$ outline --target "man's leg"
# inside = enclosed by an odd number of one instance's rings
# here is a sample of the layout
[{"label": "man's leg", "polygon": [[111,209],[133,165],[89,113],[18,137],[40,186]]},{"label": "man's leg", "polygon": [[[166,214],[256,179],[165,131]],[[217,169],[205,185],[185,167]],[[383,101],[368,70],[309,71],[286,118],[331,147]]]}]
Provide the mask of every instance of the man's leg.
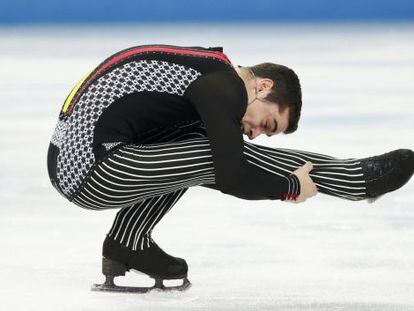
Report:
[{"label": "man's leg", "polygon": [[166,194],[145,199],[129,207],[123,208],[118,212],[113,223],[112,227],[108,233],[108,237],[133,250],[142,250],[149,247],[152,242],[151,235],[152,230],[157,224],[174,205],[186,191],[187,187],[182,189]]},{"label": "man's leg", "polygon": [[[184,279],[183,284],[174,288],[181,290],[187,288],[190,283],[186,278],[188,267],[184,259],[174,257],[165,253],[153,240],[151,236],[152,230],[187,190],[185,186],[188,182],[192,183],[200,179],[208,181],[208,177],[200,176],[186,178],[184,175],[182,182],[173,181],[168,175],[158,178],[149,172],[152,171],[163,170],[163,160],[157,161],[158,156],[150,153],[141,154],[143,175],[136,180],[127,177],[134,173],[130,166],[121,166],[122,170],[117,170],[115,165],[108,159],[101,164],[108,163],[108,171],[95,171],[74,202],[84,207],[98,209],[116,206],[102,205],[102,202],[109,198],[115,198],[118,193],[125,193],[122,199],[114,204],[120,206],[126,205],[124,199],[133,196],[135,203],[122,209],[117,213],[113,224],[103,244],[103,272],[108,281],[101,285],[95,285],[95,290],[111,290],[146,291],[150,288],[127,288],[113,287],[113,277],[124,275],[127,270],[134,269],[143,272],[156,279],[154,287],[165,289],[160,280],[165,279]],[[186,126],[181,126],[178,131],[167,131],[163,134],[158,133],[152,135],[153,139],[177,142],[181,140],[203,137],[198,131],[185,131]],[[148,168],[144,163],[146,158],[155,160]],[[165,152],[159,148],[160,157],[164,157]],[[109,191],[115,195],[105,196]]]},{"label": "man's leg", "polygon": [[118,148],[107,158],[97,165],[74,200],[76,204],[84,208],[98,210],[113,208],[128,208],[146,199],[156,197],[197,185],[214,183],[214,171],[209,144],[206,138],[205,128],[199,125],[200,121],[182,125],[173,129],[167,129],[153,133],[148,133],[140,145],[129,145]]},{"label": "man's leg", "polygon": [[[121,147],[96,167],[74,202],[84,207],[98,209],[129,207],[149,198],[155,197],[193,186],[214,184],[214,169],[209,142],[207,138],[195,138],[181,141],[143,145],[129,145]],[[366,198],[364,178],[359,160],[353,159],[342,160],[323,155],[301,151],[273,148],[253,144],[246,142],[244,152],[248,161],[252,164],[273,174],[281,176],[287,176],[307,161],[313,161],[314,168],[310,175],[317,185],[319,191],[331,195],[352,200],[358,200]]]},{"label": "man's leg", "polygon": [[[210,150],[205,148],[205,142],[193,141],[205,136],[204,128],[196,126],[199,122],[182,125],[172,130],[159,131],[146,136],[147,143],[155,141],[159,143],[151,153],[151,148],[137,148],[144,153],[134,154],[135,149],[131,146],[115,151],[114,155],[105,160],[95,169],[78,195],[73,201],[84,208],[98,210],[108,208],[121,208],[117,214],[107,237],[112,240],[132,250],[142,250],[149,247],[152,242],[151,231],[187,190],[189,186],[206,182],[214,183],[214,175],[211,171],[211,163],[201,164],[200,174],[194,174],[190,171],[186,174],[175,173],[180,177],[176,178],[174,174],[165,174],[169,176],[157,176],[157,172],[161,172],[165,168],[168,173],[173,172],[172,167],[164,166],[162,162],[166,161],[166,165],[174,162],[165,159],[178,156],[177,152],[181,150],[183,155],[190,154],[190,162],[197,155],[201,158],[211,157]],[[139,163],[143,165],[141,178],[136,179],[129,177],[137,171],[130,164]],[[129,165],[123,166],[114,165],[112,159],[118,160],[124,157]],[[164,143],[176,143],[176,153],[171,152],[170,146]],[[189,162],[182,157],[181,161]]]},{"label": "man's leg", "polygon": [[214,183],[214,169],[208,140],[196,138],[180,142],[163,143],[144,145],[128,145],[119,148],[103,161],[97,165],[78,194],[73,201],[82,207],[94,209],[122,208],[134,205],[146,199],[160,196],[193,186],[201,185],[207,183]]},{"label": "man's leg", "polygon": [[[103,244],[102,255],[102,272],[106,276],[106,280],[104,284],[94,285],[93,289],[98,290],[130,292],[146,292],[155,288],[166,290],[171,289],[183,290],[189,287],[190,283],[187,278],[188,266],[184,259],[172,256],[164,252],[153,240],[151,236],[152,230],[161,219],[174,205],[185,192],[188,189],[184,188],[174,192],[142,200],[142,201],[129,207],[121,209],[117,214],[111,229],[106,238]],[[115,285],[113,279],[118,276],[124,276],[126,272],[132,269],[146,274],[155,280],[155,284],[151,287],[124,287]],[[182,285],[166,287],[162,282],[166,279],[183,279]]]},{"label": "man's leg", "polygon": [[[152,229],[190,186],[208,186],[214,188],[215,176],[210,144],[202,128],[197,130],[166,132],[158,139],[162,142],[121,146],[96,166],[81,190],[73,201],[82,207],[96,209],[123,208],[117,215],[111,230],[104,244],[109,254],[114,255],[110,259],[127,265],[131,258],[135,258],[140,254],[138,259],[133,260],[137,265],[142,263],[143,256],[148,259],[144,268],[138,267],[140,271],[152,269],[155,258],[167,258],[172,265],[166,265],[164,259],[159,262],[157,271],[169,267],[164,275],[186,275],[187,267],[184,260],[167,255],[155,245],[157,256],[152,251],[152,240],[150,236]],[[294,150],[267,147],[245,142],[244,153],[248,162],[272,174],[284,177],[288,176],[307,161],[314,162],[314,168],[310,174],[321,192],[346,199],[357,200],[366,198],[366,187],[365,176],[359,160],[355,159],[343,160],[320,154]]]},{"label": "man's leg", "polygon": [[[75,203],[85,208],[97,209],[120,208],[103,246],[103,273],[108,279],[103,285],[96,285],[96,289],[113,290],[113,278],[122,275],[131,268],[147,274],[156,279],[155,287],[163,288],[160,279],[185,279],[179,289],[187,288],[189,283],[186,279],[188,267],[185,260],[166,254],[151,238],[152,229],[174,205],[190,186],[214,186],[215,176],[210,145],[203,126],[194,128],[189,123],[173,130],[169,129],[156,133],[148,133],[147,140],[141,144],[116,147],[111,154],[96,165],[78,194],[74,199]],[[357,200],[366,197],[364,178],[360,162],[354,159],[342,160],[323,155],[300,151],[265,147],[245,142],[244,153],[249,163],[269,172],[281,176],[287,176],[307,161],[311,161],[315,164],[311,176],[321,192],[348,199]]]},{"label": "man's leg", "polygon": [[309,175],[315,183],[319,192],[338,197],[351,200],[360,200],[366,198],[366,184],[360,160],[356,159],[338,159],[330,156],[304,151],[268,147],[245,142],[245,148],[244,152],[249,162],[274,174],[286,176],[290,174],[299,167],[303,165],[308,161],[313,162],[313,169]]}]

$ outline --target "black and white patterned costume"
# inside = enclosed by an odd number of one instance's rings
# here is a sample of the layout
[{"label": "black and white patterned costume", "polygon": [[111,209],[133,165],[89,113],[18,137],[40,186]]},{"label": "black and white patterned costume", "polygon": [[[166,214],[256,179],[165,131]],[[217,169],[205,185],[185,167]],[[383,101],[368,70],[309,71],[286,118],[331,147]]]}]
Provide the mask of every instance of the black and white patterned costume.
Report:
[{"label": "black and white patterned costume", "polygon": [[61,194],[83,208],[99,210],[111,208],[120,208],[109,234],[111,238],[134,250],[148,247],[151,242],[151,230],[179,199],[190,186],[205,186],[219,190],[224,193],[250,200],[270,199],[274,200],[297,196],[300,192],[299,182],[292,172],[307,161],[312,161],[314,165],[311,175],[320,192],[352,200],[365,199],[365,183],[359,162],[355,159],[342,160],[323,155],[301,151],[269,148],[244,141],[240,123],[247,106],[247,94],[244,84],[220,48],[186,48],[171,46],[154,45],[136,47],[119,52],[107,59],[81,81],[69,95],[63,107],[49,148],[48,161],[49,175],[53,184]]}]

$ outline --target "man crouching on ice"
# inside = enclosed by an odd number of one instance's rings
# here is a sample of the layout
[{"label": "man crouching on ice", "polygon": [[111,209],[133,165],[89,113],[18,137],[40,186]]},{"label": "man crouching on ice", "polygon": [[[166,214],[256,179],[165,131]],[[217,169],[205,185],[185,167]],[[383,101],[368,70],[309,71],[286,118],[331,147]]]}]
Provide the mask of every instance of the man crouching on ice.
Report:
[{"label": "man crouching on ice", "polygon": [[[283,200],[295,203],[303,202],[318,192],[348,200],[374,199],[383,194],[398,189],[410,179],[414,170],[414,154],[411,150],[401,149],[377,156],[359,159],[340,159],[312,152],[267,147],[244,141],[243,134],[253,139],[262,134],[272,136],[281,133],[292,133],[297,129],[302,105],[301,89],[298,77],[293,70],[281,65],[266,63],[250,67],[234,67],[220,48],[183,47],[162,45],[136,46],[119,52],[105,60],[75,86],[64,103],[48,150],[48,170],[52,184],[65,197],[80,207],[92,210],[119,209],[103,244],[103,273],[106,277],[106,283],[93,287],[98,290],[144,292],[155,288],[181,290],[189,287],[186,260],[166,254],[152,239],[152,230],[189,187],[198,186],[213,188],[226,194],[249,200]],[[131,270],[137,270],[155,279],[155,286],[146,288],[115,286],[113,278]],[[164,279],[183,279],[182,286],[164,287]]]}]

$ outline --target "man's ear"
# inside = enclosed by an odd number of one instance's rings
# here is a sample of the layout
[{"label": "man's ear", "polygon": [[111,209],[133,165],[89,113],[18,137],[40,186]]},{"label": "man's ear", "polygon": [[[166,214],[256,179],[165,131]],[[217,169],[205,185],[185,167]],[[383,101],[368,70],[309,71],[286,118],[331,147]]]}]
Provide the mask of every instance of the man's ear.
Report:
[{"label": "man's ear", "polygon": [[268,78],[259,78],[258,81],[258,92],[264,91],[269,92],[272,88],[274,83],[273,80],[272,80]]}]

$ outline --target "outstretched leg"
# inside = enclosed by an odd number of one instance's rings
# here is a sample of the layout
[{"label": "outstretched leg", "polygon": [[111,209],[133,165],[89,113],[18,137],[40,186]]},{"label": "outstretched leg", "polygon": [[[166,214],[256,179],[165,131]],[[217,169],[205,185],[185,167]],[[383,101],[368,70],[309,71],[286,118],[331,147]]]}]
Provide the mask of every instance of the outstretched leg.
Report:
[{"label": "outstretched leg", "polygon": [[414,172],[414,152],[408,149],[399,149],[377,156],[359,159],[339,159],[317,153],[289,149],[273,148],[257,145],[245,142],[245,153],[249,162],[278,175],[289,174],[307,161],[313,162],[313,169],[310,173],[310,176],[317,186],[319,192],[351,200],[374,199],[381,195],[399,188],[409,181]]},{"label": "outstretched leg", "polygon": [[[203,186],[215,188],[215,174],[210,146],[208,138],[200,136],[183,140],[142,145],[128,145],[120,147],[106,159],[98,164],[74,202],[85,208],[99,209],[128,207],[150,197],[158,196],[193,186]],[[409,150],[396,151],[389,154],[371,158],[359,159],[339,159],[325,155],[303,151],[268,147],[245,142],[244,153],[248,162],[272,174],[280,176],[288,176],[307,161],[312,161],[314,169],[309,173],[319,191],[326,194],[350,200],[361,200],[376,196],[386,192],[394,190],[401,186],[411,177],[413,170],[413,153]]]},{"label": "outstretched leg", "polygon": [[338,197],[351,200],[360,200],[366,198],[366,184],[360,160],[356,159],[339,159],[329,156],[311,152],[288,149],[276,148],[272,148],[245,142],[245,148],[244,152],[249,162],[255,165],[275,174],[287,176],[299,167],[303,165],[308,161],[313,162],[313,169],[310,174],[310,176],[317,186],[319,192]]}]

